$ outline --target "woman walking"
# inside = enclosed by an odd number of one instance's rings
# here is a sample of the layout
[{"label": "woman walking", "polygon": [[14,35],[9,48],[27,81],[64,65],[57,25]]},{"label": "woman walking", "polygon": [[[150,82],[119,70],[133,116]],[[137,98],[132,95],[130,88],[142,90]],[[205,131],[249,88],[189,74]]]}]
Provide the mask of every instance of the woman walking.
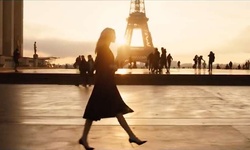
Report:
[{"label": "woman walking", "polygon": [[79,144],[83,145],[86,150],[92,150],[95,148],[90,147],[87,140],[87,137],[93,121],[101,120],[102,118],[117,117],[118,121],[122,127],[127,133],[129,137],[129,143],[135,143],[139,145],[143,144],[147,141],[143,141],[136,137],[132,130],[130,128],[123,116],[124,114],[133,112],[133,110],[126,105],[121,96],[118,90],[116,85],[114,76],[117,69],[114,62],[114,57],[112,52],[109,47],[111,42],[115,42],[115,31],[110,28],[105,28],[102,32],[96,45],[95,51],[97,55],[95,61],[96,76],[95,81],[95,85],[87,105],[83,116],[86,120],[82,136],[79,140]]}]

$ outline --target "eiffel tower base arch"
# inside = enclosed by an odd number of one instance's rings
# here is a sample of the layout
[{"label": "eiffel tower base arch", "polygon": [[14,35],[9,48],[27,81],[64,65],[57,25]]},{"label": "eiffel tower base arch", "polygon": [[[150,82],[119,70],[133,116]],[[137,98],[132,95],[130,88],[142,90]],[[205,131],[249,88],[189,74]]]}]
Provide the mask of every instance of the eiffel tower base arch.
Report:
[{"label": "eiffel tower base arch", "polygon": [[121,68],[125,66],[125,65],[129,63],[129,58],[132,58],[133,61],[145,63],[147,62],[147,56],[154,51],[154,48],[150,47],[134,47],[126,46],[122,46],[118,48],[116,60],[119,68]]}]

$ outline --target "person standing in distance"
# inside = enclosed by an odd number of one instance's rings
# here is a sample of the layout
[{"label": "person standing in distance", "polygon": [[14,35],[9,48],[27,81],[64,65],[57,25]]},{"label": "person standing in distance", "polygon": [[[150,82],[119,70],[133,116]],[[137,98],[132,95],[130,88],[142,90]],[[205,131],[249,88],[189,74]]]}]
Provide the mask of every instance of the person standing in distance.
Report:
[{"label": "person standing in distance", "polygon": [[14,69],[16,73],[17,72],[18,72],[17,68],[19,65],[20,52],[18,48],[16,48],[13,53]]},{"label": "person standing in distance", "polygon": [[211,74],[212,73],[213,63],[215,59],[215,55],[211,50],[208,56],[209,57],[208,66],[208,72]]},{"label": "person standing in distance", "polygon": [[143,144],[148,141],[143,141],[136,137],[136,136],[130,128],[123,116],[125,114],[134,112],[133,110],[126,105],[121,96],[117,88],[115,81],[115,72],[117,68],[114,61],[114,56],[112,52],[109,47],[111,42],[115,42],[116,35],[115,34],[115,30],[111,28],[105,28],[102,32],[97,42],[95,51],[97,55],[95,61],[96,76],[93,90],[88,102],[83,116],[86,120],[82,136],[79,140],[79,144],[83,145],[86,150],[92,150],[95,148],[90,147],[88,143],[87,138],[89,132],[93,121],[97,121],[103,118],[117,117],[118,121],[122,127],[127,133],[129,137],[129,143],[135,143],[139,145]]}]

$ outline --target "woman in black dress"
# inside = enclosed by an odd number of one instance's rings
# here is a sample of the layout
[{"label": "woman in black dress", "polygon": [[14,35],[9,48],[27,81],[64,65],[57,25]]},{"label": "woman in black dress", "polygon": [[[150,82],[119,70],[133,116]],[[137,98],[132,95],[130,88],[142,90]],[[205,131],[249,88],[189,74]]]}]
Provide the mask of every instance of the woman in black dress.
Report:
[{"label": "woman in black dress", "polygon": [[127,133],[129,137],[129,143],[135,143],[141,145],[147,141],[142,141],[138,138],[137,138],[128,125],[124,117],[123,116],[124,114],[133,112],[133,110],[126,105],[123,100],[117,88],[115,81],[115,72],[117,69],[114,62],[114,57],[112,52],[109,47],[111,42],[115,42],[115,38],[116,38],[114,29],[109,28],[105,28],[102,32],[97,43],[95,51],[97,55],[95,61],[95,66],[96,72],[95,83],[94,88],[90,97],[83,116],[86,120],[85,125],[82,136],[79,140],[79,144],[83,145],[85,149],[89,150],[93,150],[94,148],[88,146],[87,137],[93,121],[101,120],[102,118],[117,117],[118,121],[123,128]]}]

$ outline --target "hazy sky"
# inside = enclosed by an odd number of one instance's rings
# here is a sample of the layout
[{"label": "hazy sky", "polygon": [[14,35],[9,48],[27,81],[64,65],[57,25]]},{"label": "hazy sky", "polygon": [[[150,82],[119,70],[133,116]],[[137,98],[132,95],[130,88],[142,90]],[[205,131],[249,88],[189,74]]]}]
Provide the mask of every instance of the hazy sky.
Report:
[{"label": "hazy sky", "polygon": [[[216,56],[215,63],[227,63],[230,61],[242,63],[246,60],[250,58],[250,1],[230,0],[223,0],[219,1],[211,0],[195,0],[191,1],[185,0],[145,0],[146,15],[149,19],[148,23],[149,29],[152,35],[154,47],[164,47],[170,52],[175,60],[179,60],[184,63],[192,63],[192,59],[195,54],[203,55],[206,60],[208,54],[211,50],[215,52]],[[81,54],[86,55],[90,54],[94,55],[95,44],[102,30],[106,27],[111,27],[116,30],[117,38],[117,43],[123,38],[127,24],[126,19],[129,15],[130,4],[130,0],[117,1],[113,0],[108,1],[104,0],[45,0],[24,0],[24,56],[33,56],[33,43],[37,40],[38,56],[57,56],[63,58],[69,63],[73,63],[75,57]],[[111,46],[115,54],[118,43]]]}]

